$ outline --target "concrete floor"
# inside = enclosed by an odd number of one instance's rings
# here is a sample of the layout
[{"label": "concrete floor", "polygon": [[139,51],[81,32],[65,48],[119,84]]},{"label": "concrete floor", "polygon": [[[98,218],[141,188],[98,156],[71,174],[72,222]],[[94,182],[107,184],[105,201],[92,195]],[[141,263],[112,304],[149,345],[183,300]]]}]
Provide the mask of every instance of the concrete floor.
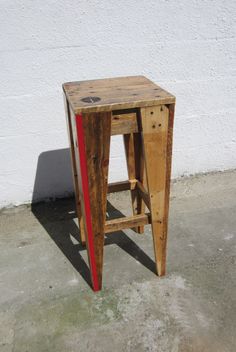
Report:
[{"label": "concrete floor", "polygon": [[[11,209],[2,209],[0,217],[0,352],[87,351],[108,351],[209,352],[236,352],[236,272],[235,268],[236,250],[236,172],[225,172],[179,180],[172,185],[169,230],[167,276],[159,279],[154,273],[153,248],[150,228],[146,227],[145,235],[138,235],[129,230],[111,235],[106,239],[104,266],[104,290],[94,295],[89,285],[89,276],[86,253],[77,240],[79,234],[74,217],[74,203],[72,199],[36,205],[31,211],[30,207],[22,206]],[[124,192],[109,197],[109,211],[118,216],[120,210],[126,213],[129,203],[129,194]]]}]

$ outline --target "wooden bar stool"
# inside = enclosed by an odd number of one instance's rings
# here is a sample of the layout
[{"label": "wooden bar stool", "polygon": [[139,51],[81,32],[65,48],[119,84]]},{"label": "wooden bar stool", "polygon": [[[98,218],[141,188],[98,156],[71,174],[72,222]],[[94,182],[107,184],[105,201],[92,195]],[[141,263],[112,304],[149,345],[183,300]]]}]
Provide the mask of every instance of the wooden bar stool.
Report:
[{"label": "wooden bar stool", "polygon": [[[165,275],[167,230],[171,166],[172,142],[175,97],[159,87],[143,76],[132,76],[107,79],[65,83],[63,87],[70,142],[77,211],[79,222],[82,243],[86,243],[94,292],[100,290],[102,286],[102,278],[104,235],[116,231],[128,228],[134,228],[136,232],[142,233],[146,224],[151,224],[154,244],[157,274]],[[110,140],[111,135],[123,134],[126,155],[129,181],[108,184],[108,175]],[[106,220],[106,205],[108,192],[117,192],[130,189],[132,202],[133,216],[110,220]],[[145,213],[145,207],[149,209],[150,213]]]}]

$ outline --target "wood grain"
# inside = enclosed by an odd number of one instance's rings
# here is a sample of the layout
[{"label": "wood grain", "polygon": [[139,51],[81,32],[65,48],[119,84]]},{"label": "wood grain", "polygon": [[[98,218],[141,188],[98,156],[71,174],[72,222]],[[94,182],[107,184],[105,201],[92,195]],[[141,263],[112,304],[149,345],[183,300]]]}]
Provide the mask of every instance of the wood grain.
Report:
[{"label": "wood grain", "polygon": [[91,208],[91,214],[93,233],[94,237],[95,257],[98,276],[99,286],[101,289],[102,284],[103,251],[106,213],[107,193],[108,177],[109,153],[110,147],[111,125],[111,112],[106,113],[86,114],[83,115],[83,125],[85,137],[85,145],[87,160],[87,165],[89,189]]},{"label": "wood grain", "polygon": [[131,113],[115,114],[113,113],[112,117],[111,128],[111,135],[116,135],[134,133],[139,131],[138,128],[137,115],[135,112]]},{"label": "wood grain", "polygon": [[[141,107],[165,104],[170,104],[175,102],[175,97],[143,76],[131,76],[129,77],[121,77],[106,79],[88,81],[70,82],[63,84],[63,88],[71,107],[75,114],[83,112],[114,111],[121,109],[139,108]],[[100,101],[93,102],[92,99],[87,102],[81,100],[88,97],[98,97]]]},{"label": "wood grain", "polygon": [[143,132],[142,132],[145,155],[145,159],[147,178],[148,189],[150,200],[150,208],[152,220],[152,228],[157,271],[158,275],[165,275],[166,259],[167,227],[168,219],[169,197],[170,171],[172,141],[173,119],[173,109],[162,105],[159,106],[141,109],[142,123]]},{"label": "wood grain", "polygon": [[[142,144],[141,139],[141,135],[138,133],[131,133],[123,135],[126,158],[128,174],[130,180],[136,179],[142,182],[143,180],[144,169],[143,156]],[[133,213],[135,215],[140,214],[144,214],[145,206],[142,198],[136,187],[131,192],[131,198]],[[143,233],[144,229],[143,225],[133,229],[138,233]]]},{"label": "wood grain", "polygon": [[[106,213],[106,206],[108,182],[108,172],[111,128],[111,113],[106,113],[84,114],[83,116],[77,115],[75,120],[83,123],[77,126],[77,135],[81,138],[76,141],[79,147],[79,159],[77,163],[80,190],[82,201],[82,210],[83,218],[86,219],[85,224],[86,243],[90,265],[92,282],[95,290],[100,290],[102,286],[103,249],[104,245],[104,237]],[[87,177],[83,176],[82,167],[86,169]],[[83,160],[80,159],[83,155],[83,145],[85,156]]]},{"label": "wood grain", "polygon": [[119,218],[117,219],[107,220],[105,224],[105,233],[109,233],[119,231],[123,229],[132,228],[143,226],[151,223],[151,218],[150,213],[148,214],[140,214],[128,217]]},{"label": "wood grain", "polygon": [[111,183],[108,186],[108,193],[112,193],[119,192],[127,190],[131,190],[135,189],[137,181],[136,179],[129,179],[131,180],[117,182]]},{"label": "wood grain", "polygon": [[81,245],[85,245],[86,241],[84,225],[84,221],[82,215],[80,198],[79,191],[79,187],[77,171],[76,163],[75,146],[75,141],[74,139],[72,126],[71,117],[74,118],[73,112],[72,115],[66,98],[64,94],[64,102],[66,117],[68,132],[70,147],[71,158],[72,170],[73,179],[75,194],[76,209],[80,231],[80,235]]}]

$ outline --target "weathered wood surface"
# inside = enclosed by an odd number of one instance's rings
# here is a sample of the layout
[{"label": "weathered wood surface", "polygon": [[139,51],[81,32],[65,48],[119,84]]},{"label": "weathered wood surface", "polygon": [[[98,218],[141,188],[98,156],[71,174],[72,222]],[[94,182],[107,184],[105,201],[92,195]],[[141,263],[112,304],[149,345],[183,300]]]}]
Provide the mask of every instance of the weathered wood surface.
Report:
[{"label": "weathered wood surface", "polygon": [[77,163],[77,168],[80,169],[79,174],[79,182],[82,201],[82,210],[85,226],[86,241],[93,285],[95,291],[101,289],[102,285],[103,252],[105,228],[106,210],[108,182],[108,171],[111,127],[111,112],[100,113],[79,115],[76,116],[77,140],[79,155],[79,166]]},{"label": "weathered wood surface", "polygon": [[112,116],[111,129],[111,135],[116,135],[134,133],[139,131],[138,127],[137,114],[136,112],[115,114],[115,111]]},{"label": "weathered wood surface", "polygon": [[136,179],[129,179],[131,180],[117,182],[111,183],[108,186],[108,193],[112,193],[119,192],[127,190],[131,190],[135,189],[137,181]]},{"label": "weathered wood surface", "polygon": [[151,218],[150,213],[146,214],[140,214],[128,217],[124,217],[105,221],[105,233],[109,233],[119,231],[123,229],[140,227],[151,223]]},{"label": "weathered wood surface", "polygon": [[145,161],[147,176],[148,191],[150,199],[150,209],[152,221],[152,229],[153,235],[155,256],[156,260],[157,272],[160,276],[165,274],[166,264],[166,253],[167,233],[169,198],[170,176],[171,155],[172,147],[173,116],[174,118],[173,105],[169,108],[163,105],[159,106],[151,107],[141,109],[142,131],[145,156]]},{"label": "weathered wood surface", "polygon": [[77,172],[76,161],[76,157],[77,149],[75,152],[76,144],[75,139],[73,133],[73,127],[71,119],[75,119],[73,113],[71,114],[70,108],[66,98],[64,95],[64,101],[66,118],[67,122],[68,133],[70,146],[71,159],[72,167],[73,180],[75,193],[76,208],[78,220],[80,231],[80,238],[82,245],[85,245],[86,240],[85,233],[83,217],[82,218],[81,204],[79,192],[79,185]]},{"label": "weathered wood surface", "polygon": [[[135,179],[143,181],[144,171],[144,163],[142,146],[141,133],[131,133],[123,135],[126,158],[128,174],[130,180]],[[135,215],[140,214],[144,214],[145,206],[142,198],[136,187],[131,191],[131,197],[133,213]],[[138,233],[143,233],[144,229],[143,225],[133,229]]]},{"label": "weathered wood surface", "polygon": [[70,82],[63,84],[63,88],[71,107],[75,114],[83,112],[113,111],[115,110],[150,106],[164,104],[170,104],[175,102],[175,97],[143,76],[131,76],[127,77],[123,77],[95,80],[74,82]]}]

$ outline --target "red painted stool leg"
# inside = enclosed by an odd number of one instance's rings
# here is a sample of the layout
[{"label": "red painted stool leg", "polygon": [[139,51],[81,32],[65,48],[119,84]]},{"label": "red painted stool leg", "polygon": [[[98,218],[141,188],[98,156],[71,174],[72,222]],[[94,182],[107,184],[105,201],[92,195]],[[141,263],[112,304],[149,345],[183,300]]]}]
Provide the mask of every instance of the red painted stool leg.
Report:
[{"label": "red painted stool leg", "polygon": [[82,211],[85,224],[86,243],[88,254],[91,273],[91,277],[94,291],[100,290],[102,286],[103,253],[104,241],[104,234],[106,214],[107,189],[109,157],[111,126],[111,112],[106,113],[93,113],[76,115],[76,122],[77,140],[79,156],[79,181],[80,191],[82,195]]}]

